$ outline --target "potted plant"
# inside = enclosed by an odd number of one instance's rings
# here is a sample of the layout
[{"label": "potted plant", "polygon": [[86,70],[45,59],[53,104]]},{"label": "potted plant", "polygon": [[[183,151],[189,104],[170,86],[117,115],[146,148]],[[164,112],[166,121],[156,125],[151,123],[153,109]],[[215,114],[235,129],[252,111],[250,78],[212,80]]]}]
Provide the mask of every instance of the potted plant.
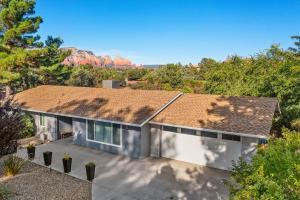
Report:
[{"label": "potted plant", "polygon": [[51,165],[52,159],[52,152],[48,151],[44,151],[46,152],[43,152],[44,162],[45,165],[47,166]]},{"label": "potted plant", "polygon": [[64,172],[67,173],[71,172],[72,158],[68,155],[70,154],[65,153],[63,159],[62,158],[63,162]]},{"label": "potted plant", "polygon": [[27,149],[28,159],[33,160],[35,156],[35,146],[33,144],[29,144],[27,147]]},{"label": "potted plant", "polygon": [[86,169],[87,180],[90,181],[92,181],[94,179],[95,173],[95,163],[91,162],[89,162],[89,163],[85,165]]}]

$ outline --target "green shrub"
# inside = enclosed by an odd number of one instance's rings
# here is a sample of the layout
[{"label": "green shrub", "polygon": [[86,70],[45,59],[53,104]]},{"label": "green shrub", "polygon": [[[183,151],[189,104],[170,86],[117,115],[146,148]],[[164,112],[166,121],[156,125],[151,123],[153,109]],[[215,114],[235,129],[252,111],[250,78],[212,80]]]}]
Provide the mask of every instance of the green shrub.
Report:
[{"label": "green shrub", "polygon": [[8,199],[9,195],[10,195],[10,191],[2,184],[0,184],[0,199],[3,200]]},{"label": "green shrub", "polygon": [[275,199],[296,200],[300,199],[300,136],[299,132],[283,129],[283,138],[271,138],[267,145],[261,145],[258,150],[257,153],[249,164],[240,160],[239,162],[234,164],[234,167],[232,172],[233,184],[229,184],[230,186],[231,199],[238,200],[251,199],[256,200],[265,199]]},{"label": "green shrub", "polygon": [[64,157],[63,158],[64,160],[68,160],[72,158],[71,157],[68,153],[64,153]]},{"label": "green shrub", "polygon": [[32,116],[28,114],[24,114],[22,117],[22,120],[24,124],[24,127],[20,134],[21,138],[28,138],[34,136],[34,125],[33,118]]},{"label": "green shrub", "polygon": [[6,160],[4,160],[3,166],[4,170],[4,174],[7,176],[15,176],[21,169],[24,163],[25,162],[21,159],[13,155],[9,156]]}]

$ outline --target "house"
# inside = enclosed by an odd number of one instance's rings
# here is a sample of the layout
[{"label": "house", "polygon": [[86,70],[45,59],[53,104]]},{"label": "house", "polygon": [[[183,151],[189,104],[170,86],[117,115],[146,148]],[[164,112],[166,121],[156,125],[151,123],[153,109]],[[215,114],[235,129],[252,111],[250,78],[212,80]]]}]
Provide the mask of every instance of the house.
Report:
[{"label": "house", "polygon": [[112,153],[125,155],[132,158],[157,157],[164,157],[230,171],[232,160],[237,160],[240,156],[248,161],[255,152],[257,144],[264,142],[268,137],[274,113],[278,105],[276,99],[260,97],[239,97],[197,94],[183,94],[177,91],[138,90],[127,89],[75,87],[67,86],[55,86],[45,85],[24,91],[15,95],[15,103],[24,111],[28,112],[34,117],[36,126],[36,134],[42,138],[52,141],[58,140],[65,136],[65,133],[70,133],[73,137],[74,144],[80,145]]}]

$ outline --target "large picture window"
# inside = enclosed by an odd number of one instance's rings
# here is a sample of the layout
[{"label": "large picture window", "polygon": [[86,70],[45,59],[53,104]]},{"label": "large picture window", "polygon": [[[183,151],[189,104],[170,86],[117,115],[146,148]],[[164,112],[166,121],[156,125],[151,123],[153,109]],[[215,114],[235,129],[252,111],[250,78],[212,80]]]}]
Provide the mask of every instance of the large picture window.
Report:
[{"label": "large picture window", "polygon": [[113,124],[108,122],[103,122],[97,121],[87,120],[87,138],[88,140],[92,140],[101,143],[110,144],[120,146],[121,144],[121,125],[117,124]]}]

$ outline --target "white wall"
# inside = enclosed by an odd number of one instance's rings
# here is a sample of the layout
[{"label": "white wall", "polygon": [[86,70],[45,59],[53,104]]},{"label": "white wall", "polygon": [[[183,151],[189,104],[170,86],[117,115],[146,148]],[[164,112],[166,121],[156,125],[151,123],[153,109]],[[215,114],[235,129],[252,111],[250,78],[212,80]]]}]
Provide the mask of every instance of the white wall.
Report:
[{"label": "white wall", "polygon": [[[200,136],[200,131],[197,131],[197,135],[189,135],[187,134],[170,132],[162,130],[162,127],[157,125],[151,125],[151,157],[158,157],[160,156],[173,159],[205,166],[208,166],[220,169],[229,170],[232,168],[232,161],[237,161],[241,157],[250,162],[252,156],[256,153],[256,149],[258,142],[258,138],[245,137],[241,137],[241,141],[225,140],[222,139],[222,134],[218,132],[218,138],[212,138],[204,137]],[[178,132],[180,132],[180,128],[177,128]]]}]

